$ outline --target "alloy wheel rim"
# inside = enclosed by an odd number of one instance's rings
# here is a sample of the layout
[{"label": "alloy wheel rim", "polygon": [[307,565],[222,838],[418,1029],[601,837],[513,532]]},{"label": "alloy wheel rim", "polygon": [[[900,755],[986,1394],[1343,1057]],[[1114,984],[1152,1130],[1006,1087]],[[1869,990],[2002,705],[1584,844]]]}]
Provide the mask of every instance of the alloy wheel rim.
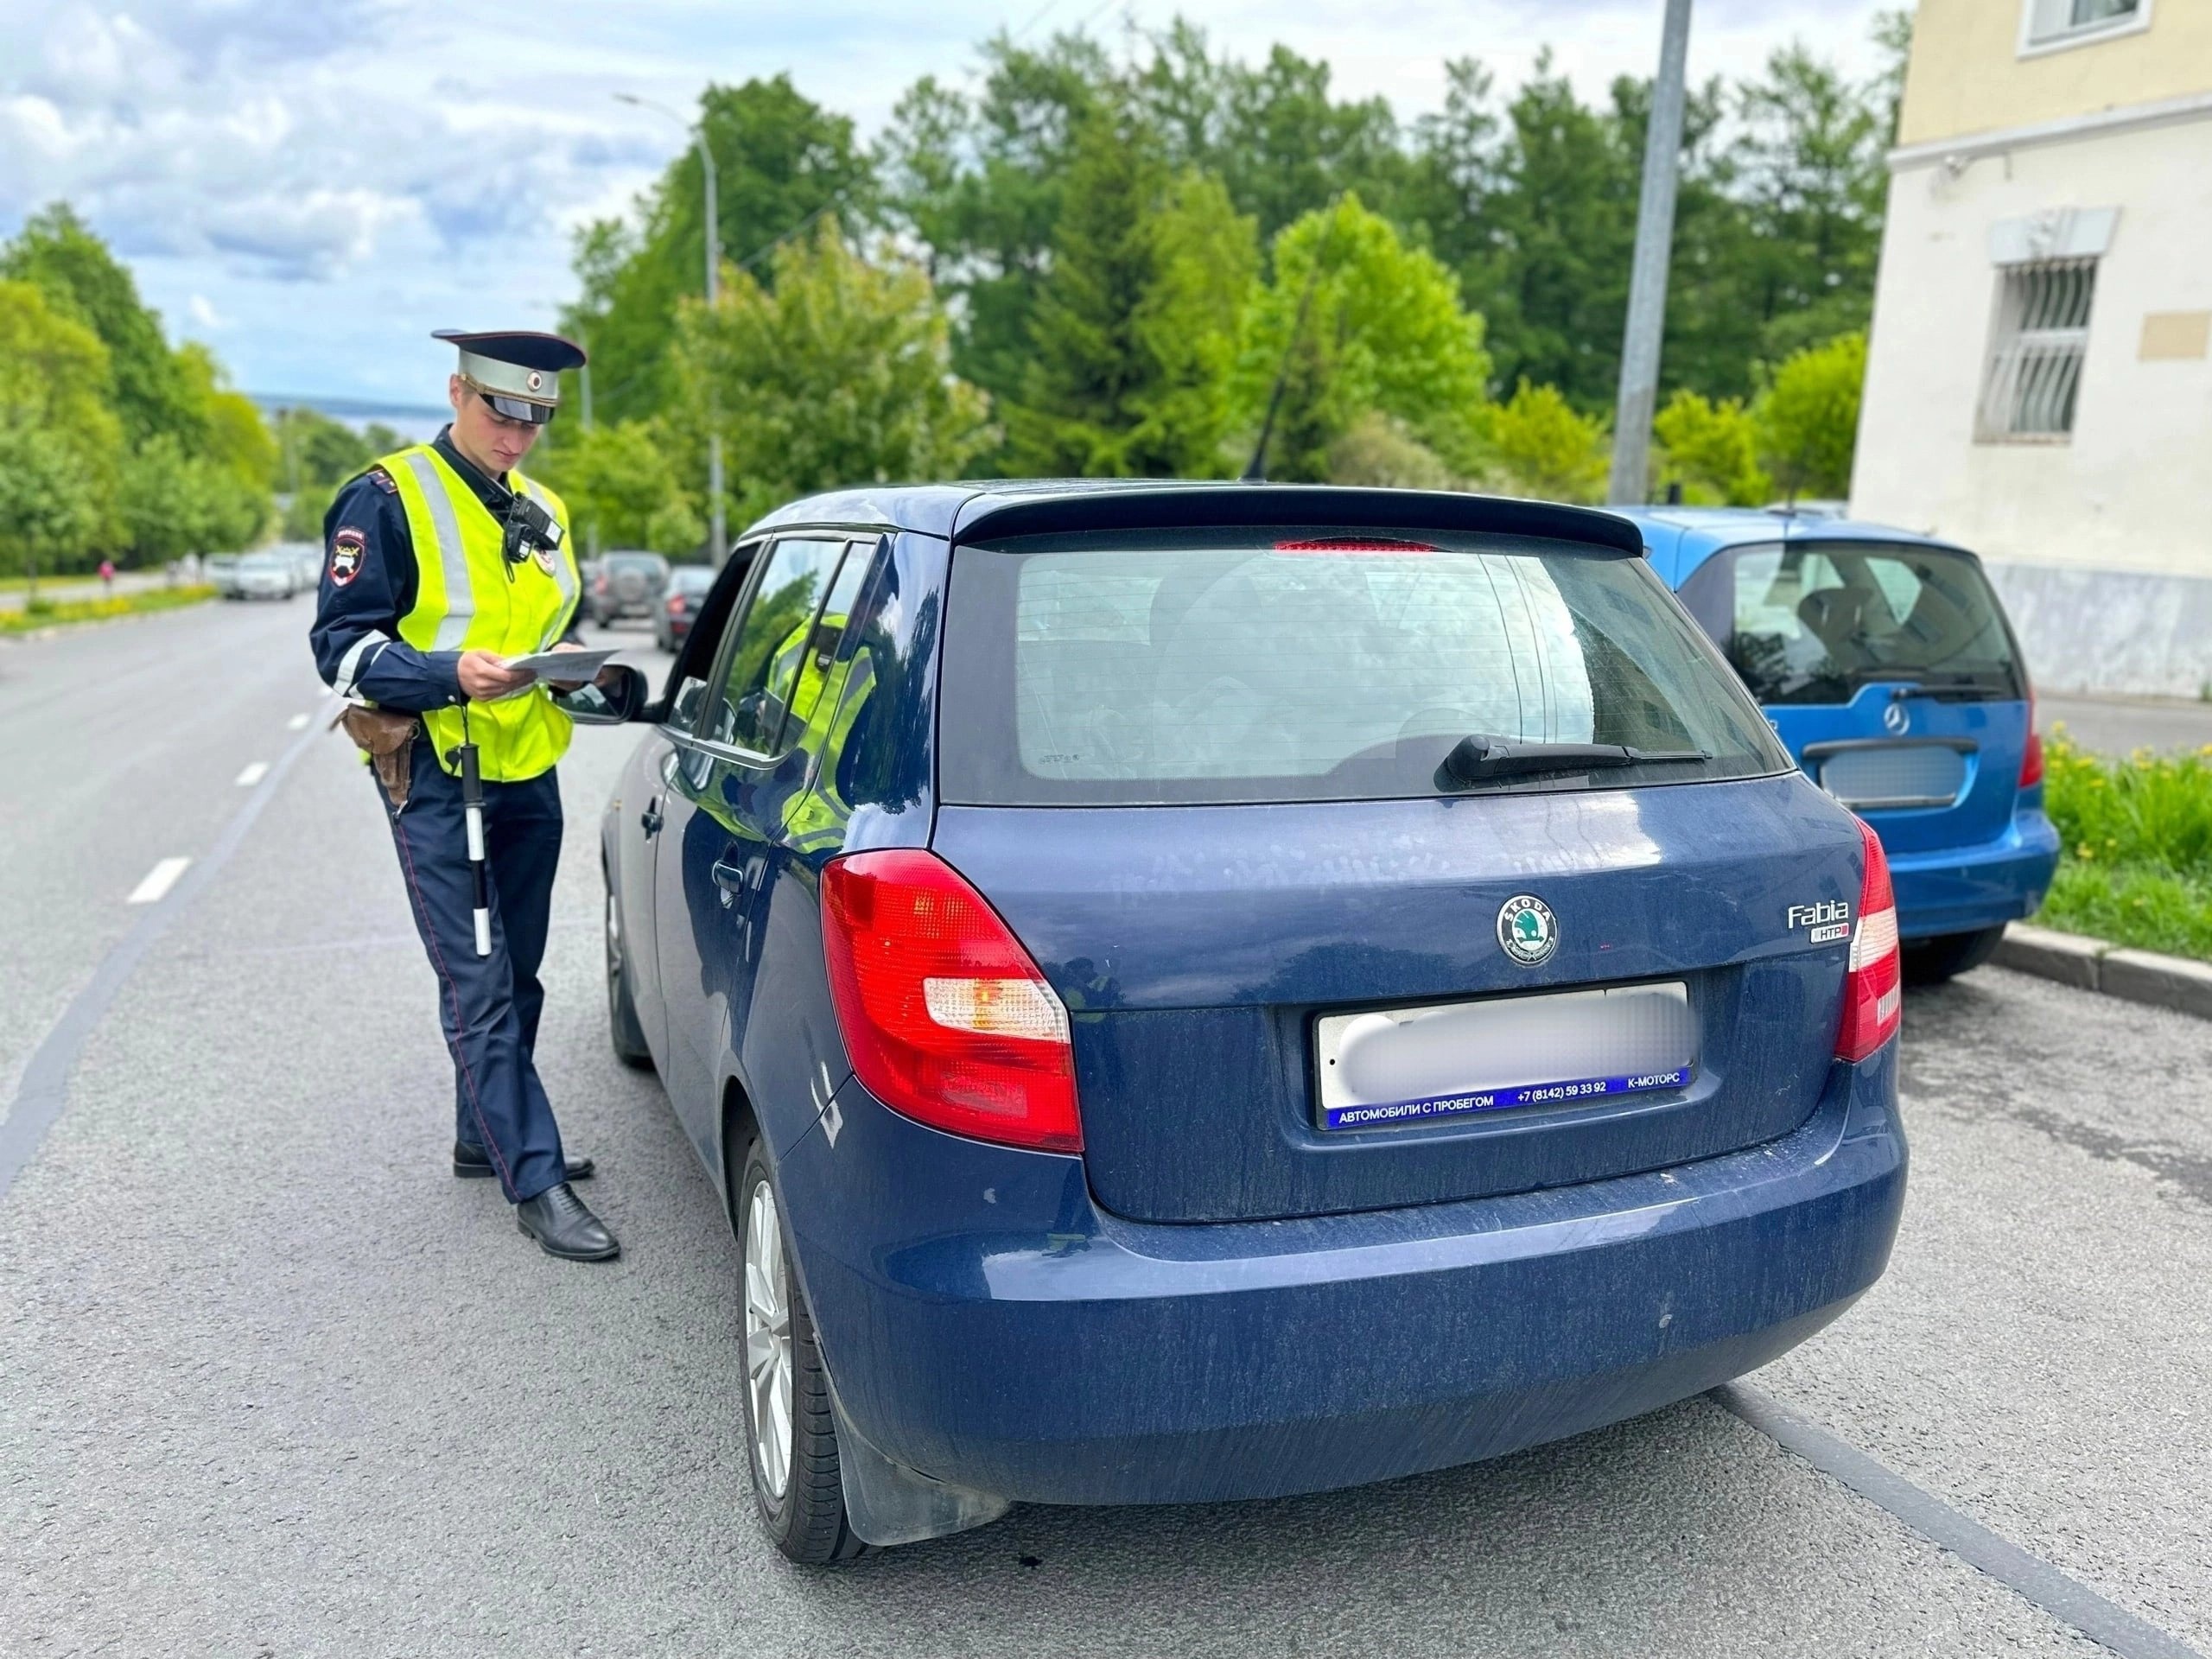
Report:
[{"label": "alloy wheel rim", "polygon": [[748,1198],[744,1254],[746,1359],[755,1465],[772,1499],[781,1499],[788,1484],[792,1440],[793,1378],[790,1309],[779,1213],[772,1188],[764,1179],[754,1185]]}]

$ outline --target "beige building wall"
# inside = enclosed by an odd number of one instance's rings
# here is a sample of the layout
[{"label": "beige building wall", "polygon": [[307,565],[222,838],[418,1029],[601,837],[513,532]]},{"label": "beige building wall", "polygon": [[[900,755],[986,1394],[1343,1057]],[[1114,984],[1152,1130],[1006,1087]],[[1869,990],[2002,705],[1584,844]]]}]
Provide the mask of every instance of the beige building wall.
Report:
[{"label": "beige building wall", "polygon": [[[2212,314],[2212,111],[2200,119],[1962,157],[1900,164],[1892,175],[1853,492],[1854,513],[1954,538],[1995,559],[2212,578],[2212,359],[2206,355],[2208,314]],[[2072,433],[2068,439],[1980,441],[1976,428],[2001,284],[1990,248],[1992,226],[2056,208],[2119,210],[2110,246],[2099,261]]]},{"label": "beige building wall", "polygon": [[1967,135],[2031,126],[2121,107],[2186,98],[2212,91],[2212,4],[2206,0],[2149,0],[2139,16],[2116,32],[2040,48],[2029,44],[2029,0],[1919,0],[1897,142],[1907,148]]},{"label": "beige building wall", "polygon": [[[1982,553],[2026,647],[2032,672],[2045,688],[2196,694],[2212,686],[2212,0],[2147,0],[2135,15],[2073,39],[2037,45],[2030,19],[2070,18],[2070,0],[1921,0],[1891,180],[1852,493],[1854,515],[1939,535]],[[2005,261],[2093,255],[2097,265],[2070,431],[2062,435],[1992,438],[1981,421],[2004,298]]]}]

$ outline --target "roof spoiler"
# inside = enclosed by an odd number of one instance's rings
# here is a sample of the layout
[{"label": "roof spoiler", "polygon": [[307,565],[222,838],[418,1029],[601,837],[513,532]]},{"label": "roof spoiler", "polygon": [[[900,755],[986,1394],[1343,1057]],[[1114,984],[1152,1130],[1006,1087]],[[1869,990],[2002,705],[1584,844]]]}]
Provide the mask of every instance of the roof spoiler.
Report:
[{"label": "roof spoiler", "polygon": [[953,539],[966,542],[1052,533],[1134,530],[1307,525],[1395,531],[1425,530],[1507,535],[1581,543],[1640,556],[1646,551],[1641,531],[1632,522],[1611,513],[1551,503],[1468,493],[1333,486],[1225,483],[1061,487],[1048,493],[984,493],[963,505],[954,525]]}]

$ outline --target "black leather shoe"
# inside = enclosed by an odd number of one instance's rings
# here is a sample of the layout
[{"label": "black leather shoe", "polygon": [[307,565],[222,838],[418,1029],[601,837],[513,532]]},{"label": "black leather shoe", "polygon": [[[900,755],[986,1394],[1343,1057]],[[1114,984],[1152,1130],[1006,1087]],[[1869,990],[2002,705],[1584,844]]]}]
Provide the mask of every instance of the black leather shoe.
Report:
[{"label": "black leather shoe", "polygon": [[[455,1177],[465,1179],[490,1179],[496,1173],[485,1148],[456,1141],[453,1149],[453,1173]],[[596,1171],[594,1160],[588,1157],[566,1157],[565,1161],[566,1177],[571,1182],[591,1179]]]},{"label": "black leather shoe", "polygon": [[567,1261],[599,1261],[613,1259],[620,1254],[618,1242],[566,1183],[561,1183],[518,1205],[515,1211],[519,1230],[535,1238],[545,1253]]}]

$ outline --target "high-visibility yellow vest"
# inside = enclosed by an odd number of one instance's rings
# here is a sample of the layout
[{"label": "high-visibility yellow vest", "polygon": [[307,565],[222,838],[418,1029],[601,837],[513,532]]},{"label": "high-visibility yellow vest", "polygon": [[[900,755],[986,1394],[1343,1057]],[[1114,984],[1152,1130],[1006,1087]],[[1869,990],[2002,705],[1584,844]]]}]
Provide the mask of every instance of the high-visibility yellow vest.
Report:
[{"label": "high-visibility yellow vest", "polygon": [[[407,516],[417,571],[414,604],[397,623],[401,639],[423,652],[486,649],[506,657],[546,650],[564,634],[580,601],[581,586],[564,505],[556,493],[516,472],[509,475],[509,487],[543,505],[563,528],[562,545],[509,564],[502,555],[503,525],[433,447],[417,444],[378,462],[394,480]],[[488,781],[523,781],[543,775],[560,760],[569,745],[573,722],[542,681],[512,698],[465,704],[467,737],[478,746],[481,776]],[[464,705],[426,712],[423,720],[440,765],[451,773],[450,751],[464,741]]]}]

